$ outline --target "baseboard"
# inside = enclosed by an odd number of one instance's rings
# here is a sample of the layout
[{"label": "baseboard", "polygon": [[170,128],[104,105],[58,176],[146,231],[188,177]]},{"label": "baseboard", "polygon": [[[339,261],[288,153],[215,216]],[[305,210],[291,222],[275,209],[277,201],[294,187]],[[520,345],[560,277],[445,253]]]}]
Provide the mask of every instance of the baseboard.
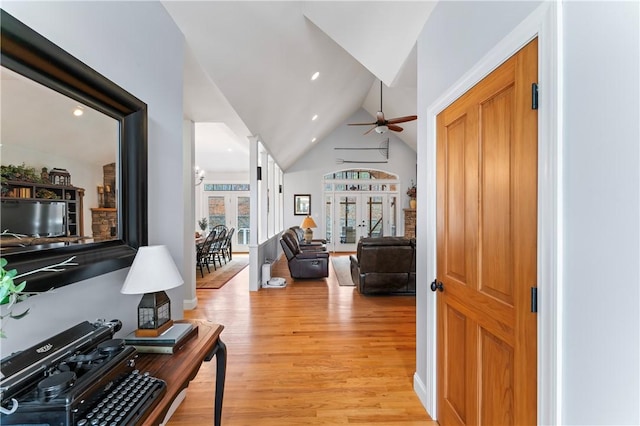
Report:
[{"label": "baseboard", "polygon": [[427,393],[425,384],[421,381],[419,376],[416,371],[414,374],[414,379],[413,383],[414,387],[414,390],[423,406],[429,415],[431,415],[427,409],[428,405],[427,401],[428,401]]},{"label": "baseboard", "polygon": [[186,310],[191,310],[196,308],[197,306],[197,297],[192,298],[194,299],[188,300],[183,300],[183,309]]}]

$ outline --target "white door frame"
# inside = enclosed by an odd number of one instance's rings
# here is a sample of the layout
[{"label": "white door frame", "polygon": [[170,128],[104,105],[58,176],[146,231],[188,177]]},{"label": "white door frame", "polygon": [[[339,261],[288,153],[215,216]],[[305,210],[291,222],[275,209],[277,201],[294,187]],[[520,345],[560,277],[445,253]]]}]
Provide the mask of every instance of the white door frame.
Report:
[{"label": "white door frame", "polygon": [[[368,236],[369,229],[365,230],[359,226],[360,223],[367,220],[366,208],[369,197],[382,197],[383,219],[382,225],[383,235],[390,235],[390,230],[391,226],[390,221],[392,209],[395,209],[396,227],[397,234],[399,224],[397,223],[399,215],[399,207],[397,201],[399,197],[398,193],[394,192],[347,191],[340,191],[332,192],[328,191],[323,193],[325,202],[327,196],[332,196],[332,236],[331,243],[329,247],[330,251],[346,252],[349,251],[356,251],[357,243],[360,238]],[[341,229],[338,225],[339,221],[339,197],[356,197],[356,226],[355,242],[351,244],[342,243],[339,241]],[[390,206],[389,197],[396,197],[396,205]],[[326,224],[326,217],[324,219]]]},{"label": "white door frame", "polygon": [[[427,109],[426,120],[422,125],[428,129],[426,149],[418,149],[418,163],[428,166],[418,168],[418,182],[427,182],[426,200],[436,200],[436,116],[460,96],[466,92],[535,37],[539,37],[538,64],[539,69],[538,82],[540,91],[538,117],[538,252],[537,258],[538,294],[538,383],[537,414],[538,424],[561,424],[562,370],[562,319],[560,313],[562,302],[562,186],[562,54],[561,50],[562,2],[544,2],[457,82]],[[424,384],[418,375],[414,374],[414,389],[432,418],[437,419],[436,333],[437,319],[436,295],[428,290],[425,307],[418,304],[418,309],[425,311],[426,325],[417,324],[417,330],[422,330],[426,335],[426,354],[417,354],[426,356],[426,380]],[[418,224],[425,224],[426,242],[417,246],[418,257],[426,261],[426,276],[420,276],[425,271],[424,267],[417,270],[419,283],[429,283],[436,275],[436,203],[427,203],[425,208],[417,210]]]},{"label": "white door frame", "polygon": [[208,201],[210,197],[219,197],[223,198],[225,207],[225,225],[228,228],[236,228],[233,238],[232,246],[234,251],[243,252],[249,252],[249,242],[245,245],[241,245],[237,243],[240,236],[241,231],[238,226],[237,222],[238,198],[243,197],[250,199],[250,191],[201,191],[201,199],[200,206],[205,218],[209,218],[208,205]]}]

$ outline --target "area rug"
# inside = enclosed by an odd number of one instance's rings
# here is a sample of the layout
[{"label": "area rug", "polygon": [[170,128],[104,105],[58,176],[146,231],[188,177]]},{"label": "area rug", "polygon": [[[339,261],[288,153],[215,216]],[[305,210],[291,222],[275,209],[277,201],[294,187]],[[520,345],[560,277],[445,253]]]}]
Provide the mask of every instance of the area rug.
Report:
[{"label": "area rug", "polygon": [[330,258],[340,286],[354,286],[351,275],[350,268],[350,263],[349,256],[331,256]]},{"label": "area rug", "polygon": [[226,264],[223,263],[222,267],[218,266],[214,272],[213,264],[209,266],[211,271],[209,274],[207,271],[205,266],[204,270],[204,276],[202,278],[198,267],[196,270],[196,288],[201,289],[218,289],[225,285],[228,281],[245,268],[249,263],[249,255],[234,255],[232,260]]}]

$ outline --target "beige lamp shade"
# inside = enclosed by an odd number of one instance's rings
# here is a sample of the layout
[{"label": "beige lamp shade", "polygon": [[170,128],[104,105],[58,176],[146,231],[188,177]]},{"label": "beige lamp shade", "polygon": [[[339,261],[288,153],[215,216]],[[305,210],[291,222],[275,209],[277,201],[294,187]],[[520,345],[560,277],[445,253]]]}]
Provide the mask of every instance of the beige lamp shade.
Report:
[{"label": "beige lamp shade", "polygon": [[317,225],[311,216],[306,216],[303,221],[300,227],[304,229],[315,228],[317,228]]}]

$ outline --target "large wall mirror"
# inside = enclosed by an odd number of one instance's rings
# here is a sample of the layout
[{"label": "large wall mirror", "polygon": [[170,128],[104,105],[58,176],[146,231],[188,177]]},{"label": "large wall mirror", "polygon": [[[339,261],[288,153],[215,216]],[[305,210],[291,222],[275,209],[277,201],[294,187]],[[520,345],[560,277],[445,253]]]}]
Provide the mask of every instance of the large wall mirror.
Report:
[{"label": "large wall mirror", "polygon": [[27,277],[27,291],[44,291],[130,266],[138,247],[147,244],[147,105],[0,9],[1,31],[0,93],[2,112],[1,135],[2,189],[0,210],[0,255],[9,261],[8,267],[23,273],[66,262],[54,271],[42,271]]}]

